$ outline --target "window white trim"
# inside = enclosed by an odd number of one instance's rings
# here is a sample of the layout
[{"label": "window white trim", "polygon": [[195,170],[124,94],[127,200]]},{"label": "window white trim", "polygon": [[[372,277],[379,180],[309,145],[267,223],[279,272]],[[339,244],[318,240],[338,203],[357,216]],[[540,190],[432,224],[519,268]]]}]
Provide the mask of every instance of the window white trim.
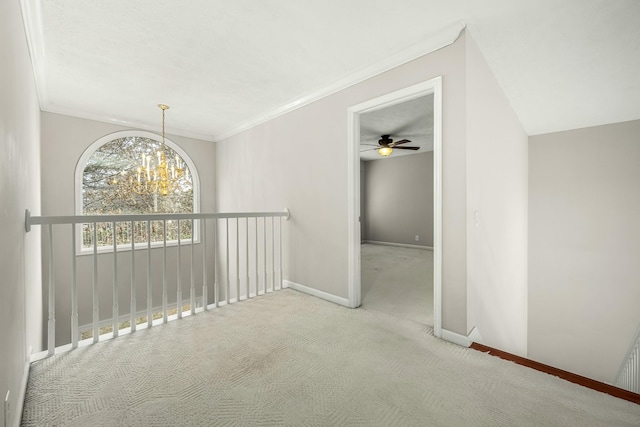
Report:
[{"label": "window white trim", "polygon": [[[108,134],[100,138],[87,147],[76,164],[74,182],[74,193],[75,215],[84,215],[82,193],[84,168],[87,162],[94,153],[103,145],[114,140],[129,137],[137,137],[146,138],[161,142],[162,136],[152,132],[137,130],[126,130]],[[189,155],[178,145],[165,136],[165,144],[176,152],[186,163],[191,176],[193,188],[193,213],[200,213],[200,185],[199,176],[195,165]],[[76,255],[93,254],[93,248],[82,248],[82,235],[80,231],[81,225],[78,225],[76,236]],[[199,222],[196,221],[193,228],[194,239],[194,243],[199,243]],[[113,246],[98,248],[98,253],[109,253],[113,252]],[[119,245],[116,250],[120,251],[122,246],[122,251],[131,250],[131,245]],[[136,244],[136,249],[146,249],[148,244]],[[167,246],[177,246],[177,240],[173,241],[167,241]],[[190,239],[181,242],[183,245],[192,243]],[[157,242],[152,242],[152,248],[158,246]],[[159,242],[159,246],[162,246],[162,242]]]},{"label": "window white trim", "polygon": [[[80,240],[76,239],[76,256],[94,255],[93,247],[85,248],[81,247],[82,242],[81,239],[82,238],[81,231],[82,224],[76,224],[77,229],[76,236],[80,236]],[[97,254],[109,253],[113,253],[113,248],[112,244],[107,246],[97,246]],[[118,253],[131,251],[131,245],[129,243],[125,244],[117,245],[117,251]],[[199,234],[200,225],[194,225],[194,245],[200,243]],[[151,243],[151,249],[162,249],[164,245],[163,241],[156,241]],[[148,250],[148,245],[145,241],[144,243],[135,243],[135,250]],[[178,246],[178,240],[167,240],[166,248]],[[181,246],[186,246],[191,245],[191,239],[183,239],[181,242]],[[196,220],[196,224],[200,223]]]}]

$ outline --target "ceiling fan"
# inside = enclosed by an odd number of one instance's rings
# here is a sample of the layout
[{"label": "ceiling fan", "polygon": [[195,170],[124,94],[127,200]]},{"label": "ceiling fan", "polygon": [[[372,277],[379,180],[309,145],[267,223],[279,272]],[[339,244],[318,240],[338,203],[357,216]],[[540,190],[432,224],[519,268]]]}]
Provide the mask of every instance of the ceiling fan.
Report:
[{"label": "ceiling fan", "polygon": [[[380,155],[384,157],[388,156],[392,153],[393,149],[416,150],[420,150],[420,147],[412,147],[398,146],[404,144],[411,142],[410,140],[406,139],[394,142],[390,137],[390,135],[382,135],[380,140],[378,140],[379,147],[377,150]],[[370,151],[369,149],[364,151]],[[365,145],[370,145],[369,143]]]}]

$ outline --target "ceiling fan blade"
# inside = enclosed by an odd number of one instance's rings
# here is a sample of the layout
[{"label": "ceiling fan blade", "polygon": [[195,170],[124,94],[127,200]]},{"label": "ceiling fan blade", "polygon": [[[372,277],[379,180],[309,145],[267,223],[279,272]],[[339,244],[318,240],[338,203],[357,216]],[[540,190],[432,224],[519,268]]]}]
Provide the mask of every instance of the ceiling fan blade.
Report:
[{"label": "ceiling fan blade", "polygon": [[421,148],[419,147],[392,147],[395,149],[413,150],[418,150]]},{"label": "ceiling fan blade", "polygon": [[369,149],[361,150],[358,152],[362,153],[372,151],[380,149],[378,148],[371,148]]},{"label": "ceiling fan blade", "polygon": [[403,140],[395,142],[393,142],[388,146],[392,148],[397,146],[398,145],[407,143],[411,142],[411,141],[407,139],[403,139]]}]

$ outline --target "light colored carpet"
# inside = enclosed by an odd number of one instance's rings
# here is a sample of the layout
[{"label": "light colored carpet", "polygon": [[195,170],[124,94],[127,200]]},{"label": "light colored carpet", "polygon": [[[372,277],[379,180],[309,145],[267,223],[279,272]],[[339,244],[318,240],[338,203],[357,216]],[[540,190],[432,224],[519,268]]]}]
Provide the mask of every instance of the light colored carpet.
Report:
[{"label": "light colored carpet", "polygon": [[421,249],[369,244],[361,244],[361,268],[362,304],[364,308],[376,310],[391,315],[433,326],[433,251]]},{"label": "light colored carpet", "polygon": [[373,311],[345,308],[290,290],[283,291],[182,319],[37,362],[32,366],[23,415],[22,426],[64,425],[83,426],[268,426],[640,426],[640,406],[471,350],[437,340],[429,327]]}]

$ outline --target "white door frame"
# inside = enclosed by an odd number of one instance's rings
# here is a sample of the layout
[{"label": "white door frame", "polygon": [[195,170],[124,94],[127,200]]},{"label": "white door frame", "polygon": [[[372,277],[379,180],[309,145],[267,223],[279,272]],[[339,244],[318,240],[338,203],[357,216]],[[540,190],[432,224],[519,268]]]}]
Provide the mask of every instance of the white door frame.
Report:
[{"label": "white door frame", "polygon": [[434,127],[433,131],[434,145],[434,276],[434,305],[433,309],[434,335],[440,338],[442,333],[441,314],[442,292],[442,76],[378,97],[353,106],[348,109],[348,246],[348,296],[349,306],[353,308],[361,306],[361,255],[360,250],[361,240],[360,217],[360,159],[359,155],[360,127],[360,115],[414,99],[423,96],[433,94]]}]

